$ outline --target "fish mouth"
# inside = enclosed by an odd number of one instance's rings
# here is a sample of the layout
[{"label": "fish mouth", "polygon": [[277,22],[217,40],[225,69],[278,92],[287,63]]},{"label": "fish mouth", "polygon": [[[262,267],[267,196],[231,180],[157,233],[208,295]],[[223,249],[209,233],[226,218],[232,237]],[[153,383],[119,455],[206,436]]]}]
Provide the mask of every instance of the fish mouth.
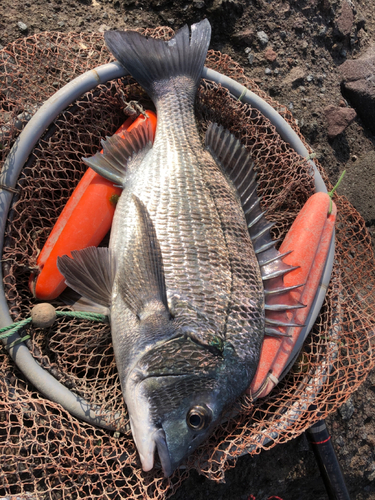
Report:
[{"label": "fish mouth", "polygon": [[150,471],[154,467],[155,457],[155,449],[157,450],[162,469],[165,477],[169,477],[173,473],[174,469],[170,456],[164,430],[162,428],[158,428],[152,432],[149,442],[150,446],[146,449],[141,447],[136,439],[136,442],[140,457],[142,465],[142,469],[146,472]]},{"label": "fish mouth", "polygon": [[157,429],[159,430],[155,433],[154,440],[158,453],[164,475],[165,477],[169,477],[173,473],[174,469],[171,460],[166,439],[165,433],[163,429]]},{"label": "fish mouth", "polygon": [[142,468],[145,472],[149,471],[154,468],[155,456],[155,450],[157,449],[162,468],[165,477],[169,477],[173,472],[175,468],[170,456],[165,432],[161,425],[156,425],[152,420],[149,410],[148,398],[144,390],[144,382],[150,378],[146,378],[140,383],[133,384],[133,390],[128,393],[133,395],[127,401],[130,423],[134,440],[141,460]]}]

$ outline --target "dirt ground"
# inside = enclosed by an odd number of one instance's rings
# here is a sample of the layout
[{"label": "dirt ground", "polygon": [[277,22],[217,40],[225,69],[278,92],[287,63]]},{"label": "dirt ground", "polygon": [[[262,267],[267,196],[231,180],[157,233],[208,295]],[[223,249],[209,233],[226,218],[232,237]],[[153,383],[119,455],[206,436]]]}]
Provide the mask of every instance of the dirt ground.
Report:
[{"label": "dirt ground", "polygon": [[[375,2],[366,0],[188,0],[178,2],[167,0],[1,0],[0,45],[4,46],[18,38],[43,31],[98,31],[166,25],[176,29],[186,23],[190,24],[206,17],[211,21],[213,34],[211,48],[227,53],[245,68],[246,74],[275,99],[289,108],[298,122],[302,133],[313,148],[334,184],[343,170],[347,169],[347,176],[338,192],[346,195],[364,218],[373,238],[375,234],[375,207],[372,189],[375,177],[374,137],[358,117],[337,137],[329,139],[327,133],[327,122],[324,110],[328,105],[345,107],[349,105],[341,95],[339,66],[347,59],[360,57],[375,41]],[[243,457],[227,475],[225,484],[217,484],[194,474],[184,483],[173,498],[178,499],[246,499],[251,495],[260,500],[276,495],[285,500],[321,500],[328,498],[313,455],[304,435],[295,440],[262,453],[256,457]],[[352,500],[375,499],[375,372],[352,397],[343,410],[331,415],[327,420]],[[351,9],[352,14],[342,17],[345,2]]]}]

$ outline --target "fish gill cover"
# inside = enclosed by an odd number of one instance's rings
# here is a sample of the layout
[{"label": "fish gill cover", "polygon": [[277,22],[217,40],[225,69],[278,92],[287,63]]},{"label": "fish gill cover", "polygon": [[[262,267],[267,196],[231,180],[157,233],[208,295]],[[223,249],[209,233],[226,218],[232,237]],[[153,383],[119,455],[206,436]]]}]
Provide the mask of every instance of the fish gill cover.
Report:
[{"label": "fish gill cover", "polygon": [[[323,418],[340,406],[362,382],[375,363],[372,348],[374,329],[374,259],[370,238],[362,218],[345,198],[335,195],[338,212],[335,261],[331,281],[322,310],[298,360],[288,375],[265,399],[253,402],[247,397],[241,398],[238,415],[224,422],[214,433],[171,478],[165,479],[161,470],[143,473],[130,432],[118,435],[92,426],[73,417],[60,406],[46,399],[33,388],[18,370],[4,348],[0,352],[0,447],[1,495],[21,495],[33,498],[144,498],[161,499],[177,489],[192,468],[216,481],[222,480],[226,469],[234,465],[237,457],[244,453],[259,453],[270,437],[272,446],[297,436],[319,419]],[[129,77],[100,86],[84,95],[65,110],[56,120],[36,146],[19,179],[8,218],[2,260],[5,293],[13,321],[28,317],[34,304],[27,285],[30,272],[36,265],[36,258],[59,214],[85,169],[80,157],[96,154],[100,138],[112,134],[124,120],[120,89],[128,101],[136,99],[146,106],[151,104],[143,90]],[[258,174],[259,194],[268,219],[276,222],[273,236],[283,238],[308,197],[314,192],[308,164],[284,143],[268,120],[256,110],[233,99],[226,90],[204,80],[198,90],[196,111],[202,138],[210,121],[222,124],[239,138],[253,156]],[[0,53],[0,97],[4,120],[0,126],[11,123],[1,141],[0,161],[2,165],[18,133],[13,120],[24,110],[38,106],[61,86],[82,72],[111,60],[100,35],[47,33],[30,37],[12,44]],[[87,400],[115,413],[126,412],[113,355],[109,326],[76,319],[63,318],[49,330],[29,329],[31,336],[28,346],[35,359],[63,384]],[[262,92],[228,56],[210,50],[205,65],[231,77],[259,95],[276,109],[298,133],[296,125],[289,111]],[[168,27],[144,32],[159,38],[169,38],[173,33]],[[308,410],[309,396],[315,387],[320,389],[314,400],[317,410]],[[328,187],[329,181],[318,163],[321,174]]]}]

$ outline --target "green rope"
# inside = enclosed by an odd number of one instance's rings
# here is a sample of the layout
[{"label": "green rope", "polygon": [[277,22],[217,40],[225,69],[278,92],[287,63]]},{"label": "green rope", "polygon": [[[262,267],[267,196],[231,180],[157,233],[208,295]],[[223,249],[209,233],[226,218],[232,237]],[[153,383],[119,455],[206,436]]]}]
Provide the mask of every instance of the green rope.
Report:
[{"label": "green rope", "polygon": [[95,321],[105,322],[109,320],[107,316],[102,314],[94,313],[79,311],[56,311],[56,316],[64,316],[90,320]]},{"label": "green rope", "polygon": [[[56,311],[56,317],[71,317],[81,319],[85,319],[95,321],[104,322],[108,321],[108,317],[106,315],[95,313],[76,311]],[[15,333],[19,332],[25,326],[32,322],[32,318],[30,317],[1,328],[0,329],[0,340],[4,339],[11,336]],[[8,349],[21,342],[30,338],[31,336],[27,335],[22,338],[17,339],[7,346]]]},{"label": "green rope", "polygon": [[244,87],[241,94],[238,98],[237,101],[241,101],[244,96],[246,95],[247,89]]},{"label": "green rope", "polygon": [[344,170],[340,176],[339,180],[330,192],[328,192],[328,194],[330,198],[330,203],[328,215],[330,215],[332,211],[333,206],[332,205],[332,199],[335,192],[337,188],[338,188],[346,173],[346,170]]},{"label": "green rope", "polygon": [[10,349],[16,345],[27,340],[31,338],[30,335],[27,335],[23,337],[15,340],[5,347],[7,347],[7,349]]},{"label": "green rope", "polygon": [[[1,328],[0,331],[0,339],[6,338],[9,337],[31,322],[32,321],[31,317],[14,323],[13,324],[6,327]],[[3,333],[3,332],[7,332],[8,333]]]}]

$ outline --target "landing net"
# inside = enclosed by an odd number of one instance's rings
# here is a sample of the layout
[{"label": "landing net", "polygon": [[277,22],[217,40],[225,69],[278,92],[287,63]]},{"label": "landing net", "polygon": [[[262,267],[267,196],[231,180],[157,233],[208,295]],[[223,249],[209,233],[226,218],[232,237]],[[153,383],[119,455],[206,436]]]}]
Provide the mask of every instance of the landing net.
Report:
[{"label": "landing net", "polygon": [[[53,499],[140,498],[161,499],[175,491],[193,468],[215,481],[223,480],[225,470],[234,466],[240,454],[255,453],[298,436],[316,421],[325,417],[344,403],[364,380],[374,364],[373,339],[375,329],[374,258],[370,237],[361,216],[345,198],[335,195],[338,211],[335,258],[331,282],[319,317],[291,371],[268,396],[253,403],[247,397],[241,398],[239,414],[219,427],[211,438],[169,479],[164,479],[161,470],[143,473],[131,435],[107,431],[78,420],[57,404],[46,399],[25,379],[4,348],[0,346],[0,495],[21,495],[25,498]],[[137,100],[147,109],[153,105],[133,79],[128,77],[98,87],[83,95],[60,114],[36,145],[19,178],[8,218],[1,261],[9,310],[14,322],[28,317],[35,302],[28,288],[29,273],[36,267],[36,259],[61,211],[85,170],[81,158],[95,154],[100,147],[100,139],[113,134],[126,118],[123,101]],[[0,52],[0,168],[19,133],[18,126],[57,90],[83,72],[112,60],[100,34],[74,34],[44,33],[16,41]],[[314,188],[309,165],[282,140],[271,123],[259,111],[232,98],[228,91],[211,82],[203,81],[197,96],[197,117],[203,134],[210,121],[218,122],[241,139],[253,156],[258,173],[259,191],[268,219],[276,222],[274,236],[283,238]],[[51,329],[43,330],[28,326],[25,333],[30,333],[28,347],[38,363],[64,385],[88,401],[114,413],[121,412],[127,418],[114,359],[109,326],[79,319],[60,318]],[[205,65],[236,80],[271,104],[303,139],[290,112],[258,88],[231,58],[218,52],[210,51]],[[167,39],[173,32],[167,28],[158,28],[145,34]],[[316,162],[326,184],[330,188],[324,169]],[[311,394],[317,408],[309,411]],[[53,304],[61,308],[61,301]]]}]

